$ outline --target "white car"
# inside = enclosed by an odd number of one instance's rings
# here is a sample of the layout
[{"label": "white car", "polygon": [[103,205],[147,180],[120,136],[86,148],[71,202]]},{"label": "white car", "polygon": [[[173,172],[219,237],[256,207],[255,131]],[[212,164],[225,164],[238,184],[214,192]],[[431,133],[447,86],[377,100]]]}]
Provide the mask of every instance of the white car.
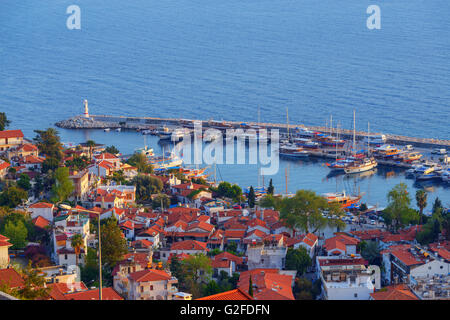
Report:
[{"label": "white car", "polygon": [[436,148],[437,149],[433,149],[431,153],[434,154],[439,154],[443,155],[447,153],[446,149],[442,149]]}]

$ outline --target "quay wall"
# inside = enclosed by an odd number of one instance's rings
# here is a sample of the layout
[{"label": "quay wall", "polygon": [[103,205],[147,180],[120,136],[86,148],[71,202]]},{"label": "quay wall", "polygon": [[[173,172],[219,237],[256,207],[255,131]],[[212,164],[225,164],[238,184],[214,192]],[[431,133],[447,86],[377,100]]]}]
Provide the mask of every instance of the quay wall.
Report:
[{"label": "quay wall", "polygon": [[[90,115],[89,118],[78,116],[58,122],[55,125],[62,128],[71,129],[91,129],[118,128],[134,130],[152,129],[162,125],[171,126],[181,126],[183,121],[197,121],[201,122],[203,127],[208,127],[208,120],[185,119],[173,118],[145,117],[119,116],[105,115]],[[429,148],[445,148],[450,151],[450,140],[443,140],[424,138],[410,137],[397,135],[385,134],[387,138],[387,143],[402,145],[412,145],[416,147]],[[269,128],[278,129],[282,132],[287,132],[288,128],[288,124],[267,123],[245,122],[250,125],[259,125]],[[339,136],[344,139],[352,139],[354,131],[346,129],[339,129]],[[308,126],[307,129],[330,133],[330,128],[315,126]],[[360,140],[367,136],[367,132],[359,131],[356,134],[356,138]],[[241,122],[223,121],[223,123],[229,124],[238,128]],[[289,124],[289,129],[306,126],[299,124]],[[336,134],[336,130],[334,127],[332,134]]]}]

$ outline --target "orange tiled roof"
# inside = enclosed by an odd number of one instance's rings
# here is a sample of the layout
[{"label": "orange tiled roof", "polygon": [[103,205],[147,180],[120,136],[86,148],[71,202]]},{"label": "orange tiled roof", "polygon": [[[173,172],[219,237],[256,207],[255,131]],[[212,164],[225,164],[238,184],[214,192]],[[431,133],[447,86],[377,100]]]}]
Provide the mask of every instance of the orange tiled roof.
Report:
[{"label": "orange tiled roof", "polygon": [[[91,289],[93,290],[89,290],[73,293],[65,294],[65,298],[68,300],[98,300],[99,298],[99,289]],[[102,299],[105,300],[124,300],[113,288],[109,287],[102,289]]]},{"label": "orange tiled roof", "polygon": [[24,136],[23,132],[20,130],[3,130],[5,131],[0,131],[0,139],[11,138],[23,138]]},{"label": "orange tiled roof", "polygon": [[131,279],[136,282],[145,282],[160,281],[167,280],[171,279],[171,277],[166,271],[162,270],[150,269],[145,269],[147,270],[143,270],[132,273],[129,274],[130,279]]},{"label": "orange tiled roof", "polygon": [[405,285],[404,284],[401,284],[397,285],[389,286],[384,288],[382,288],[386,290],[375,292],[370,294],[374,300],[419,300],[417,296]]},{"label": "orange tiled roof", "polygon": [[207,250],[207,243],[194,240],[186,240],[184,241],[172,243],[171,250],[200,250],[202,251]]},{"label": "orange tiled roof", "polygon": [[24,281],[20,275],[15,269],[11,268],[8,268],[4,269],[0,269],[0,285],[6,285],[10,288],[18,288],[24,286],[25,282]]},{"label": "orange tiled roof", "polygon": [[49,221],[41,216],[38,216],[32,220],[32,222],[35,226],[40,228],[43,229],[48,226],[50,225],[50,221]]},{"label": "orange tiled roof", "polygon": [[40,202],[30,205],[30,208],[53,208],[54,206],[53,204],[44,202]]},{"label": "orange tiled roof", "polygon": [[240,289],[235,289],[233,290],[232,290],[213,295],[197,299],[198,300],[252,300],[254,299],[245,292]]}]

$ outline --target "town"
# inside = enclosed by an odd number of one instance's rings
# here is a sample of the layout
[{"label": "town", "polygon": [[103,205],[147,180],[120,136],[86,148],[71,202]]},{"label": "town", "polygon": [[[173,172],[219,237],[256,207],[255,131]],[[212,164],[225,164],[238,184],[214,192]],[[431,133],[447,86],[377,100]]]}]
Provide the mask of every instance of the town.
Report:
[{"label": "town", "polygon": [[[402,182],[386,192],[388,204],[382,211],[357,201],[349,204],[341,197],[326,197],[310,190],[298,190],[295,194],[283,196],[270,181],[268,187],[258,188],[251,186],[245,189],[225,181],[213,181],[199,169],[164,167],[148,160],[147,150],[138,151],[125,160],[114,145],[106,145],[90,140],[74,146],[63,146],[56,129],[36,130],[36,136],[29,139],[9,121],[4,113],[0,113],[0,300],[53,300],[450,300],[450,209],[437,198],[431,199],[424,189],[410,195]],[[423,208],[433,202],[432,215],[424,215]]]}]

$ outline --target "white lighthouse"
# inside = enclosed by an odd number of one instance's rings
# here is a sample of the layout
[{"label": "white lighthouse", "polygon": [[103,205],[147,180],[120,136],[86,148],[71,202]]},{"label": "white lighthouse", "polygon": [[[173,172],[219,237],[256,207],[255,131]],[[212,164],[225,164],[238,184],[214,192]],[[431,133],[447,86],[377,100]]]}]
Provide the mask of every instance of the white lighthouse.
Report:
[{"label": "white lighthouse", "polygon": [[84,102],[84,116],[85,118],[89,118],[88,105],[88,100],[85,99]]}]

